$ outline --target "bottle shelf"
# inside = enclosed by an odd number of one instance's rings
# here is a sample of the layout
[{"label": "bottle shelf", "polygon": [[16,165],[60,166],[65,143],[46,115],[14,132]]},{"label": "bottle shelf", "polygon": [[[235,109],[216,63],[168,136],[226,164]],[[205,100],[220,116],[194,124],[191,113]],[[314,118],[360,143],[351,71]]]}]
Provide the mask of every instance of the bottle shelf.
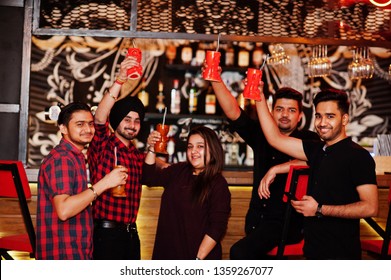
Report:
[{"label": "bottle shelf", "polygon": [[[195,72],[201,71],[201,66],[196,66],[185,64],[166,64],[165,66],[168,70],[175,71],[189,71],[194,73]],[[244,73],[246,72],[248,67],[246,68],[247,67],[228,66],[221,66],[223,72],[224,71],[230,71]]]}]

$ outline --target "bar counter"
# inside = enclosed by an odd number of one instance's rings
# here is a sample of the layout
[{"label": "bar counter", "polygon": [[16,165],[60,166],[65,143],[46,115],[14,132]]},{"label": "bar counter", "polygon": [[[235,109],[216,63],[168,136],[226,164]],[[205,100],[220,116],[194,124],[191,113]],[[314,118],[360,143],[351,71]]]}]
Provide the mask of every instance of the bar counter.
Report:
[{"label": "bar counter", "polygon": [[[228,225],[227,232],[222,243],[223,249],[223,259],[229,259],[229,250],[232,244],[244,236],[244,218],[247,211],[252,190],[252,172],[225,171],[224,175],[229,183],[232,197],[231,204],[232,210]],[[141,237],[142,259],[149,259],[151,258],[160,206],[161,195],[163,191],[163,187],[149,187],[143,186],[139,215],[137,221],[138,229]],[[17,201],[6,200],[2,200],[0,204],[0,236],[10,233],[20,234],[25,231],[23,222]],[[379,174],[377,177],[379,188],[379,214],[376,220],[382,225],[384,225],[388,207],[387,199],[388,195],[388,188],[391,183],[391,174]],[[30,168],[27,172],[33,197],[28,203],[34,224],[36,219],[37,183],[37,170],[33,171]],[[362,220],[361,225],[361,236],[363,239],[376,237],[376,235]]]}]

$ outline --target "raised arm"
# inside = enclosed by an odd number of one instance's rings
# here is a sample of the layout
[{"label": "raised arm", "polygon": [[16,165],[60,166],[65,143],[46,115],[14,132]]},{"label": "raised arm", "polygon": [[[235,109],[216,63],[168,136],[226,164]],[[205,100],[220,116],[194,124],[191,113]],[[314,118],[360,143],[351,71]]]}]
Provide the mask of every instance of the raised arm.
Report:
[{"label": "raised arm", "polygon": [[127,81],[127,69],[128,69],[139,64],[134,57],[129,56],[124,59],[120,65],[120,71],[116,81],[119,82],[114,82],[112,86],[108,90],[107,94],[105,94],[99,104],[95,114],[94,120],[96,124],[105,124],[107,120],[111,110],[114,104],[120,95],[121,83]]},{"label": "raised arm", "polygon": [[272,146],[280,151],[297,159],[307,161],[307,158],[305,154],[303,149],[302,140],[295,138],[287,136],[281,133],[270,112],[267,106],[265,98],[261,88],[261,100],[256,102],[256,106],[259,120],[261,125],[262,130],[268,142]]},{"label": "raised arm", "polygon": [[211,82],[212,87],[214,91],[216,97],[221,107],[228,119],[233,120],[235,120],[239,118],[241,111],[240,113],[240,108],[235,98],[228,89],[225,84],[221,81],[222,82]]},{"label": "raised arm", "polygon": [[154,148],[155,143],[161,139],[161,135],[158,131],[154,130],[155,131],[151,131],[151,132],[147,139],[147,154],[145,158],[144,162],[149,165],[156,164],[157,167],[162,169],[167,167],[171,165],[161,159],[157,158],[155,153]]}]

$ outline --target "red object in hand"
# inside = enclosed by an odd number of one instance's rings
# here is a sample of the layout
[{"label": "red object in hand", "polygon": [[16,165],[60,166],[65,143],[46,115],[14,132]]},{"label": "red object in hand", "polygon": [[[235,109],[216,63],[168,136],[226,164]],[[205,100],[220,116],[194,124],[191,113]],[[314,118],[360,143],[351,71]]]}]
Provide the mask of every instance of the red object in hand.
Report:
[{"label": "red object in hand", "polygon": [[207,51],[206,54],[206,59],[205,68],[202,75],[205,80],[212,81],[221,81],[220,73],[219,72],[219,68],[221,53],[216,51]]},{"label": "red object in hand", "polygon": [[243,97],[247,99],[257,100],[261,100],[260,93],[259,85],[261,80],[262,80],[262,70],[253,68],[249,68],[247,71],[247,83],[244,89],[243,93]]},{"label": "red object in hand", "polygon": [[128,79],[139,79],[142,75],[143,69],[141,65],[142,52],[141,51],[139,48],[128,48],[128,51],[126,57],[131,56],[135,58],[139,64],[137,66],[131,67],[129,70],[128,68],[127,75]]}]

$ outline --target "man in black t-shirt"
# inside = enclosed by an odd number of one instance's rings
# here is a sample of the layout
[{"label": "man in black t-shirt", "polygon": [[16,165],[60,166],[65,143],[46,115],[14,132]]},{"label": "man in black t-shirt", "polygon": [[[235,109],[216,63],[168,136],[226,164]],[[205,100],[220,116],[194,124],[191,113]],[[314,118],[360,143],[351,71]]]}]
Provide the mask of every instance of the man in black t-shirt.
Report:
[{"label": "man in black t-shirt", "polygon": [[304,215],[304,254],[307,259],[361,259],[359,219],[367,217],[376,216],[378,209],[378,197],[376,181],[375,164],[368,151],[352,141],[346,134],[346,126],[349,120],[349,103],[347,94],[343,91],[332,89],[320,91],[314,98],[315,111],[315,127],[319,136],[324,141],[312,141],[302,140],[284,135],[280,132],[268,110],[263,94],[261,96],[261,100],[256,102],[258,116],[267,140],[277,149],[295,158],[307,161],[310,167],[310,174],[307,195],[299,201],[291,201],[297,212]]}]

